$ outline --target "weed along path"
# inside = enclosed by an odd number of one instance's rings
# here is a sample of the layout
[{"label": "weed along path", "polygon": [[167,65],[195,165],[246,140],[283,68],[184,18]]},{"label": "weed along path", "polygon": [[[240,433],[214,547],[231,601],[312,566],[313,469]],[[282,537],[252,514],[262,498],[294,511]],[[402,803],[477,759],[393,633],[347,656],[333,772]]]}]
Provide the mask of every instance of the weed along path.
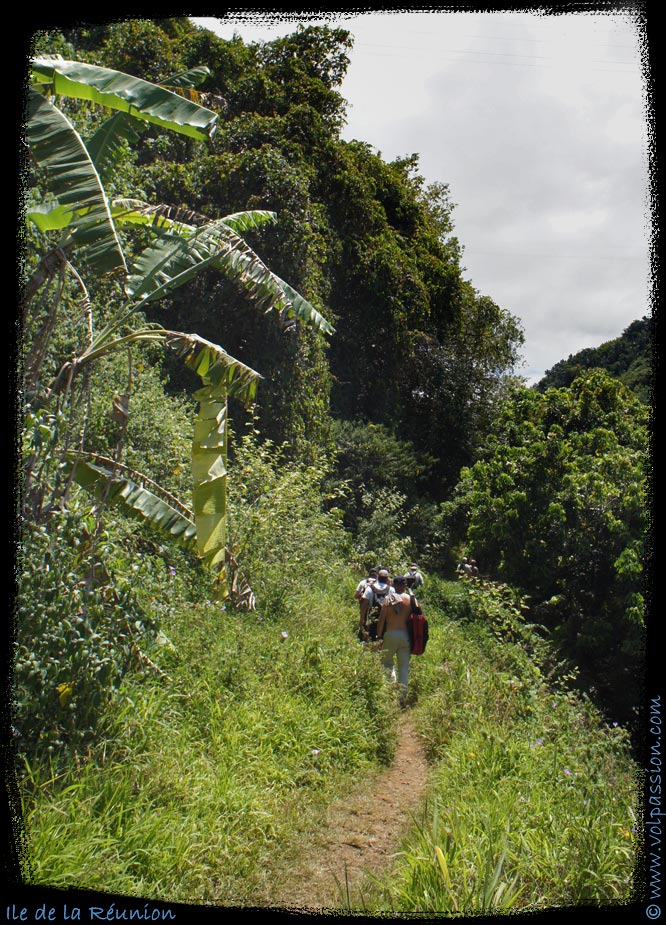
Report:
[{"label": "weed along path", "polygon": [[308,846],[292,866],[274,895],[270,905],[307,912],[340,910],[350,908],[356,911],[362,909],[362,884],[367,874],[386,872],[392,866],[394,853],[399,850],[401,830],[410,822],[410,814],[416,811],[427,783],[428,767],[421,738],[408,711],[400,717],[396,752],[393,764],[371,782],[364,782],[345,799],[331,804],[320,829],[308,837]]}]

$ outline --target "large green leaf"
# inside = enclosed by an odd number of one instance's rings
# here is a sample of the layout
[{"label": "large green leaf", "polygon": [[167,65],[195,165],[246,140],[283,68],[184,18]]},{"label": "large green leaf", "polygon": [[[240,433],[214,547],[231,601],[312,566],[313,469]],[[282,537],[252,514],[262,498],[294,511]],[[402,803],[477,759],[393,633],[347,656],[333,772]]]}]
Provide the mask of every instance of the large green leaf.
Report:
[{"label": "large green leaf", "polygon": [[210,74],[210,69],[206,66],[198,66],[172,75],[166,79],[161,81],[161,85],[179,91],[188,91],[204,82]]},{"label": "large green leaf", "polygon": [[258,382],[263,378],[260,374],[233,357],[222,348],[194,334],[171,331],[165,331],[166,345],[176,352],[190,369],[198,375],[204,383],[209,383],[215,389],[221,386],[223,394],[236,398],[248,406],[255,399]]},{"label": "large green leaf", "polygon": [[[29,91],[26,131],[27,139],[36,162],[44,169],[50,193],[56,198],[59,207],[61,220],[70,214],[68,242],[77,247],[79,260],[98,272],[107,272],[126,267],[123,254],[99,176],[82,140],[72,125],[60,111],[38,93]],[[48,227],[45,213],[41,215],[43,227]],[[61,224],[51,227],[65,227]]]},{"label": "large green leaf", "polygon": [[[126,198],[118,198],[111,201],[111,211],[116,223],[152,225],[159,230],[168,230],[186,239],[192,236],[200,226],[210,224],[210,219],[199,214],[183,208],[164,205],[152,205],[136,199]],[[224,217],[221,221],[237,233],[255,230],[264,224],[275,220],[275,213],[265,210],[249,210]]]},{"label": "large green leaf", "polygon": [[245,225],[246,231],[252,213],[239,213],[198,228],[184,239],[176,234],[166,234],[153,242],[137,259],[126,285],[128,295],[142,302],[159,300],[168,292],[184,284],[206,267],[214,267],[242,288],[259,307],[266,311],[273,309],[294,316],[327,333],[333,333],[333,327],[311,304],[269,270],[260,258],[233,229]]},{"label": "large green leaf", "polygon": [[67,461],[73,480],[106,504],[122,506],[129,514],[145,520],[161,530],[166,532],[185,546],[193,547],[196,540],[196,527],[190,511],[176,499],[146,477],[108,458],[95,455],[69,452]]},{"label": "large green leaf", "polygon": [[[140,123],[132,112],[116,112],[104,122],[87,143],[88,151],[101,177],[107,177],[125,148],[123,141],[127,141],[131,145],[135,145],[139,139],[139,133],[145,128],[145,124]],[[193,102],[199,103],[200,94],[192,89],[204,81],[210,75],[210,71],[205,65],[173,75],[160,84]]]},{"label": "large green leaf", "polygon": [[335,329],[329,322],[325,320],[315,308],[285,281],[273,274],[274,279],[279,286],[283,290],[289,301],[290,307],[287,314],[296,316],[301,320],[306,323],[320,329],[326,333],[333,334]]},{"label": "large green leaf", "polygon": [[197,535],[198,554],[210,566],[220,568],[225,562],[227,502],[227,396],[235,396],[247,403],[253,400],[259,375],[253,370],[231,357],[219,347],[197,336],[170,332],[167,343],[201,379],[205,385],[194,394],[199,402],[198,416],[195,423],[192,449],[193,503]]},{"label": "large green leaf", "polygon": [[139,140],[139,133],[142,127],[132,116],[124,112],[117,112],[105,121],[87,142],[87,150],[97,170],[101,177],[107,178],[125,150],[124,142],[134,146]]},{"label": "large green leaf", "polygon": [[214,137],[218,120],[217,114],[166,88],[118,71],[81,62],[69,61],[53,56],[35,57],[31,63],[34,82],[45,84],[45,89],[54,94],[88,100],[112,109],[130,113],[134,117],[200,140],[206,140]]},{"label": "large green leaf", "polygon": [[[192,513],[179,501],[147,477],[113,460],[98,455],[71,451],[66,458],[66,470],[75,482],[103,503],[121,507],[130,515],[149,523],[161,531],[167,531],[173,539],[187,548],[195,549],[196,545],[196,529]],[[224,600],[230,595],[235,607],[251,610],[256,606],[255,595],[245,579],[233,554],[225,547],[224,556],[225,569],[220,563],[213,587],[214,599]],[[230,588],[227,584],[226,569],[230,574]]]},{"label": "large green leaf", "polygon": [[[197,225],[209,221],[196,213],[182,208],[163,205],[151,205],[141,200],[129,198],[116,198],[109,203],[110,212],[116,227],[125,224],[150,226],[157,231],[170,231],[184,237],[189,237],[195,232]],[[62,229],[71,223],[72,217],[71,210],[52,204],[40,203],[31,207],[26,213],[26,218],[30,220],[42,231]]]}]

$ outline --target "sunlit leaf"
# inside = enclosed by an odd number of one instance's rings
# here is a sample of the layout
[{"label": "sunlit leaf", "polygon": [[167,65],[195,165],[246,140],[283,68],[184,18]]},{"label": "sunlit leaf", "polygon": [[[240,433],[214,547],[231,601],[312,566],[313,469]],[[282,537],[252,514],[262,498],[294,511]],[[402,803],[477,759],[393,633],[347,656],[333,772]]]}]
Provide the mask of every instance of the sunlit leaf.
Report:
[{"label": "sunlit leaf", "polygon": [[200,140],[206,140],[214,137],[218,120],[217,114],[164,87],[115,70],[81,62],[69,61],[52,56],[43,56],[32,59],[31,65],[34,82],[43,84],[51,94],[88,100],[118,111],[130,113],[135,118],[147,121]]}]

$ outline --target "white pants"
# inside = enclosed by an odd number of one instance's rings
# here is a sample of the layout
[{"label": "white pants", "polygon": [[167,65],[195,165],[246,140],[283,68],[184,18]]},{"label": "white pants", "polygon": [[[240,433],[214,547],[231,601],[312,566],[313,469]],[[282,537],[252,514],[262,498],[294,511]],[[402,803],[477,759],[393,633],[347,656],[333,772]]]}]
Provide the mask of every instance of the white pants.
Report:
[{"label": "white pants", "polygon": [[404,703],[407,693],[410,658],[410,643],[409,636],[406,630],[387,630],[383,636],[382,659],[383,666],[391,678],[396,679],[396,671],[394,665],[394,657],[397,657],[397,680],[401,687],[401,699]]}]

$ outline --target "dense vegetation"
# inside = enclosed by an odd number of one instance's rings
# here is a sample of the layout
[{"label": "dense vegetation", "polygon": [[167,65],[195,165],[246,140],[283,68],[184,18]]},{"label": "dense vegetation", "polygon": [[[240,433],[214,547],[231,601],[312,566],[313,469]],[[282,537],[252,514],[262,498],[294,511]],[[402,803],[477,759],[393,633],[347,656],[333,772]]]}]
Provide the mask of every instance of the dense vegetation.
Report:
[{"label": "dense vegetation", "polygon": [[[109,888],[131,895],[200,902],[264,902],[271,889],[260,872],[280,869],[278,845],[297,853],[297,833],[359,774],[373,774],[391,759],[396,706],[375,657],[354,643],[352,591],[363,569],[380,562],[395,572],[417,557],[425,571],[434,638],[428,656],[416,667],[410,695],[434,768],[431,801],[406,848],[395,882],[367,884],[368,908],[463,911],[627,900],[632,865],[637,772],[628,744],[640,699],[647,531],[648,407],[621,380],[627,364],[588,370],[555,387],[528,389],[514,373],[522,341],[520,323],[462,277],[448,188],[424,184],[415,154],[388,164],[366,145],[339,139],[346,103],[338,92],[352,39],[346,31],[312,27],[263,46],[224,41],[184,20],[135,19],[37,35],[39,92],[31,96],[21,356],[21,532],[12,721],[29,850],[23,873],[35,882]],[[143,121],[68,92],[98,77],[97,65],[129,74],[128,84],[148,102],[157,84],[184,117]],[[54,138],[74,138],[87,197],[63,169]],[[484,579],[472,584],[455,580],[455,565],[464,552],[476,556]],[[62,85],[52,53],[81,64]],[[642,357],[647,323],[631,326]]]},{"label": "dense vegetation", "polygon": [[652,332],[653,320],[646,317],[631,323],[620,336],[596,347],[584,349],[555,364],[536,385],[539,390],[569,386],[582,372],[597,368],[603,369],[636,393],[643,402],[649,404],[652,398],[653,384],[652,362],[654,349]]}]

